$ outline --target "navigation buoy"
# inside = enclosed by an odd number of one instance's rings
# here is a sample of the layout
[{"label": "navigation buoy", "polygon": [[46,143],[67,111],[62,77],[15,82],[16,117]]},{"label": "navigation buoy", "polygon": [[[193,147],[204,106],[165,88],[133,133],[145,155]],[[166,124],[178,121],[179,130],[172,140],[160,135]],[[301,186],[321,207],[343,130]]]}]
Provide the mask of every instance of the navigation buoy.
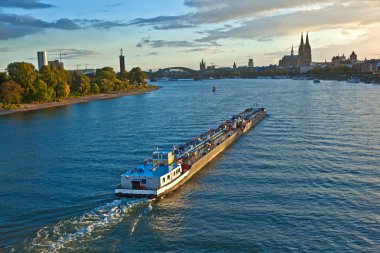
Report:
[{"label": "navigation buoy", "polygon": [[216,90],[215,86],[213,86],[212,89],[213,92],[217,91]]}]

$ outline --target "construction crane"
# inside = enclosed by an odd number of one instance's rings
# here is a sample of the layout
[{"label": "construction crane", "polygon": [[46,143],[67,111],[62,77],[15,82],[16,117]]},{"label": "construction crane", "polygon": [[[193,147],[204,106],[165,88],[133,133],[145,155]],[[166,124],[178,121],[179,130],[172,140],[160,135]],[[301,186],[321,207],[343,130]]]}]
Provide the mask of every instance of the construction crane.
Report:
[{"label": "construction crane", "polygon": [[66,56],[68,54],[64,53],[60,53],[56,54],[52,54],[50,55],[55,55],[59,56],[59,60],[61,64],[62,62],[62,56]]},{"label": "construction crane", "polygon": [[89,65],[92,65],[87,63],[86,63],[84,64],[75,64],[69,65],[67,66],[72,66],[77,68],[78,71],[79,69],[79,67],[86,67],[82,70],[87,70]]}]

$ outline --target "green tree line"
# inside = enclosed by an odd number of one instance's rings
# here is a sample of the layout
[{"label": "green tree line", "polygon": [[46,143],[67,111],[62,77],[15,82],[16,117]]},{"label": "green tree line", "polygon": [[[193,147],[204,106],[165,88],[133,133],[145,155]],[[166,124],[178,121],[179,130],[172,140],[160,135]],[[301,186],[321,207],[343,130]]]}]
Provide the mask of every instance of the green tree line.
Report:
[{"label": "green tree line", "polygon": [[146,74],[138,67],[134,68],[129,72],[126,71],[116,74],[112,67],[106,67],[96,70],[95,76],[91,77],[85,75],[78,71],[69,72],[64,69],[61,64],[57,67],[51,66],[43,66],[39,71],[35,69],[34,65],[26,62],[17,62],[9,64],[5,72],[0,72],[0,108],[7,109],[12,109],[23,103],[46,102],[50,102],[59,101],[70,96],[82,96],[91,94],[106,93],[125,91],[138,86],[145,85]]}]

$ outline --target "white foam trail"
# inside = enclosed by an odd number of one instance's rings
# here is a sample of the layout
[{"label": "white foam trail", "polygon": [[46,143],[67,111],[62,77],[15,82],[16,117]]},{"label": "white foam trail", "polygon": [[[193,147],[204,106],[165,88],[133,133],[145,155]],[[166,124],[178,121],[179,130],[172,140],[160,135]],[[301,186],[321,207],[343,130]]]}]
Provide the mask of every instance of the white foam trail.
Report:
[{"label": "white foam trail", "polygon": [[138,223],[141,219],[142,217],[147,215],[150,210],[151,212],[152,208],[151,202],[150,201],[148,207],[144,208],[143,212],[138,215],[138,219],[137,217],[136,219],[133,223],[131,229],[130,235],[134,235],[133,234]]},{"label": "white foam trail", "polygon": [[63,220],[52,226],[43,228],[38,231],[36,236],[32,242],[32,251],[45,252],[58,252],[62,249],[72,249],[79,250],[78,246],[81,244],[77,242],[83,242],[92,241],[102,237],[101,232],[111,229],[114,226],[122,221],[133,207],[148,200],[144,199],[139,199],[131,200],[119,199],[96,208],[78,217],[74,217],[67,220]]}]

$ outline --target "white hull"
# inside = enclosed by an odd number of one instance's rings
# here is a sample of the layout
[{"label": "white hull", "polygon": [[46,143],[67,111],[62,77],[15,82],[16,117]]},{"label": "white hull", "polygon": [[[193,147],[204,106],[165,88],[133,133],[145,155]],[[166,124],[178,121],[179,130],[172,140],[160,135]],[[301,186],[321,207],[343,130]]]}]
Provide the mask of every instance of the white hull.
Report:
[{"label": "white hull", "polygon": [[115,190],[115,194],[118,195],[123,196],[142,197],[155,198],[163,195],[171,191],[172,191],[180,185],[181,185],[181,181],[185,179],[189,174],[189,171],[186,171],[180,176],[176,179],[167,185],[156,190],[142,190],[130,189],[116,188]]}]

